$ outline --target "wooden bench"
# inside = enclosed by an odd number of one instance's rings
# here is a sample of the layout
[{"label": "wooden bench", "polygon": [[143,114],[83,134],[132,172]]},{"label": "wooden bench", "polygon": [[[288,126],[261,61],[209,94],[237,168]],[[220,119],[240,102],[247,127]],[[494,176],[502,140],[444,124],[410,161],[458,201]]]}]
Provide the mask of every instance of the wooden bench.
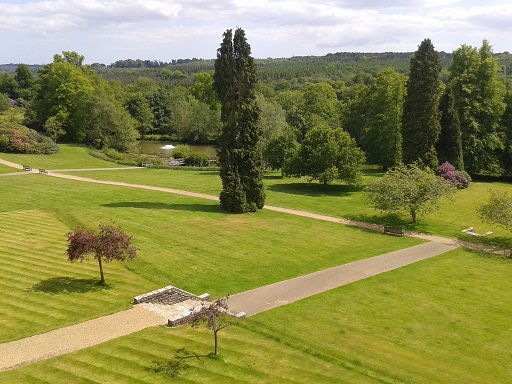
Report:
[{"label": "wooden bench", "polygon": [[39,173],[42,174],[48,174],[48,171],[44,169],[39,169]]},{"label": "wooden bench", "polygon": [[31,167],[27,165],[23,165],[23,170],[26,171],[32,171],[32,167]]},{"label": "wooden bench", "polygon": [[392,234],[395,235],[404,236],[404,230],[402,229],[385,226],[384,227],[384,233],[388,234]]},{"label": "wooden bench", "polygon": [[172,166],[184,166],[185,164],[185,158],[177,158],[179,159],[174,159],[170,160],[169,165]]}]

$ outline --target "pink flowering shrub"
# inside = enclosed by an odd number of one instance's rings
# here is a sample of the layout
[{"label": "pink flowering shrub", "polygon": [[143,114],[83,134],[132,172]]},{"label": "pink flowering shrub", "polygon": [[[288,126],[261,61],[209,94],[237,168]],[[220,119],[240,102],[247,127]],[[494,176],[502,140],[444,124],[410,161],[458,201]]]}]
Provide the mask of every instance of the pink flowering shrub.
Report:
[{"label": "pink flowering shrub", "polygon": [[37,132],[19,124],[7,122],[0,122],[0,152],[20,153],[47,154],[56,153],[59,148],[50,138],[39,134]]},{"label": "pink flowering shrub", "polygon": [[466,172],[462,171],[458,171],[454,166],[447,162],[445,162],[437,168],[437,174],[443,178],[447,182],[455,185],[459,189],[464,189],[468,187],[471,181],[471,177]]}]

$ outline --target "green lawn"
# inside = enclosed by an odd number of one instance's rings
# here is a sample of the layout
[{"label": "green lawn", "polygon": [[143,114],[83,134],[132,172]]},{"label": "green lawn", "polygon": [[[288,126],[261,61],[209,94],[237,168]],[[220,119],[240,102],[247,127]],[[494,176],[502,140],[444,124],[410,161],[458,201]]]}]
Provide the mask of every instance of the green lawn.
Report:
[{"label": "green lawn", "polygon": [[[510,259],[461,249],[257,315],[221,332],[219,359],[206,356],[212,349],[212,335],[203,329],[156,327],[94,347],[0,374],[0,383],[203,383],[207,382],[388,383],[508,383],[512,373],[512,325]],[[418,240],[383,235],[345,226],[264,210],[255,214],[233,215],[221,212],[217,202],[152,191],[77,182],[38,175],[0,177],[0,228],[3,235],[0,244],[0,297],[0,343],[127,308],[133,296],[171,283],[194,293],[210,292],[214,298],[416,244]],[[268,174],[265,180],[269,204],[300,209],[342,217],[408,226],[408,218],[384,216],[367,205],[359,189],[342,185],[322,186]],[[135,261],[105,265],[107,287],[97,286],[98,272],[96,262],[68,264],[65,254],[65,233],[79,224],[96,229],[98,222],[112,220],[133,236],[140,253]],[[460,229],[473,225],[480,233],[491,229],[497,234],[481,240],[488,243],[510,244],[510,233],[480,222],[474,208],[486,199],[487,188],[508,190],[511,186],[503,183],[473,183],[468,190],[460,191],[455,202],[444,203],[439,211],[420,219],[419,230],[460,238]],[[168,187],[218,195],[221,181],[215,172],[146,169],[133,171],[79,172],[85,176]],[[84,147],[63,146],[58,162],[54,156],[0,155],[10,161],[49,169],[117,166],[89,157]],[[191,368],[179,370],[176,379],[154,370],[154,363],[175,362],[176,351],[182,347],[203,357],[185,360]],[[381,176],[377,173],[367,173],[366,181]]]},{"label": "green lawn", "polygon": [[49,155],[23,154],[16,154],[0,153],[0,158],[22,165],[28,165],[35,169],[39,168],[48,169],[64,169],[87,168],[113,168],[120,167],[120,165],[93,157],[88,154],[88,148],[80,145],[64,144],[59,144],[60,149],[57,153]]},{"label": "green lawn", "polygon": [[[0,380],[4,382],[36,383],[65,383],[71,381],[78,383],[205,383],[260,382],[340,383],[509,383],[512,372],[512,308],[508,305],[512,282],[509,278],[512,262],[508,259],[458,249],[446,254],[358,282],[251,317],[220,332],[220,354],[217,359],[206,356],[212,349],[212,335],[205,330],[182,327],[177,329],[153,328],[100,345],[9,372],[0,373]],[[154,370],[155,363],[176,363],[175,354],[180,347],[201,356],[200,360],[193,358],[185,361],[190,367],[174,371],[179,375],[173,378]]]},{"label": "green lawn", "polygon": [[[267,196],[266,204],[297,209],[356,220],[396,226],[422,232],[429,233],[506,248],[512,248],[512,240],[509,232],[495,225],[483,223],[476,211],[476,207],[488,199],[488,189],[512,191],[512,184],[500,182],[473,182],[468,189],[457,191],[453,200],[441,200],[440,209],[427,215],[420,215],[418,225],[412,225],[408,216],[401,216],[384,214],[374,209],[367,201],[361,189],[341,184],[336,184],[325,186],[315,183],[308,183],[302,179],[280,178],[277,173],[267,173],[264,180]],[[78,175],[104,180],[111,180],[131,183],[152,185],[192,191],[218,196],[221,189],[220,179],[217,172],[148,169],[144,170],[102,172],[94,171],[79,172]],[[463,234],[461,230],[473,226],[480,234],[492,230],[493,236],[478,238]],[[365,183],[369,183],[382,175],[376,172],[366,172],[364,179]]]},{"label": "green lawn", "polygon": [[[214,297],[235,293],[304,274],[417,244],[417,239],[393,237],[336,224],[268,211],[245,215],[223,214],[216,202],[153,191],[84,183],[35,174],[0,179],[0,228],[4,235],[0,247],[0,274],[10,277],[0,285],[0,293],[10,298],[1,308],[4,314],[0,340],[13,339],[126,308],[135,295],[171,284],[198,294],[209,292]],[[114,285],[106,290],[94,290],[94,280],[99,278],[96,262],[69,264],[65,255],[67,230],[82,225],[95,229],[100,221],[113,220],[134,237],[134,244],[141,249],[136,260],[124,264],[114,263],[105,266],[106,281]],[[77,296],[55,290],[52,284],[78,286],[85,282],[92,290],[83,295],[84,306],[76,306],[70,314],[65,308],[77,302]],[[40,305],[51,307],[37,316]],[[102,300],[108,301],[108,305],[97,305]],[[42,289],[32,289],[42,284]]]},{"label": "green lawn", "polygon": [[5,174],[17,172],[21,172],[21,169],[17,169],[0,164],[0,174]]},{"label": "green lawn", "polygon": [[151,286],[145,279],[116,263],[109,264],[105,268],[108,284],[104,286],[99,284],[99,270],[96,263],[82,263],[70,264],[65,257],[65,235],[69,229],[52,214],[41,210],[24,210],[0,213],[0,227],[2,234],[0,268],[0,294],[2,301],[0,308],[0,342],[39,333],[71,323],[113,312],[129,307],[130,299]]}]

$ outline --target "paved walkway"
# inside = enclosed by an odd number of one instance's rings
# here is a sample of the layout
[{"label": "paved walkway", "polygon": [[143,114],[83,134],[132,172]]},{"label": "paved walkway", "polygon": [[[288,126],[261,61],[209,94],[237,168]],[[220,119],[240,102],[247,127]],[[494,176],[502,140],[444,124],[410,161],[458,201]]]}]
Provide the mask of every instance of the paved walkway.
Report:
[{"label": "paved walkway", "polygon": [[444,253],[456,248],[458,246],[434,242],[429,242],[412,247],[365,259],[291,279],[279,282],[230,296],[228,303],[229,309],[235,313],[244,311],[248,316],[283,305],[329,290],[382,273],[422,260]]}]

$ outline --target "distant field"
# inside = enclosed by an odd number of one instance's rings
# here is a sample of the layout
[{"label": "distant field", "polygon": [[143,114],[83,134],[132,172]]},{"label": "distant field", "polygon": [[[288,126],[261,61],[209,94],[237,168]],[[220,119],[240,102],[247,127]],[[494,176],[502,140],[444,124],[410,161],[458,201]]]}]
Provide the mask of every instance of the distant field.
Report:
[{"label": "distant field", "polygon": [[[0,283],[0,293],[9,298],[0,309],[4,315],[0,332],[2,340],[13,339],[126,308],[134,295],[172,284],[197,294],[208,292],[214,297],[242,291],[296,276],[417,244],[417,239],[391,237],[335,224],[268,211],[246,215],[223,214],[216,202],[150,191],[69,181],[37,174],[0,179],[0,228],[3,234],[0,250],[0,274],[10,277]],[[97,290],[94,281],[99,278],[96,262],[69,264],[65,255],[67,230],[80,225],[96,229],[99,222],[113,220],[134,237],[135,245],[141,249],[136,260],[122,264],[114,262],[105,266],[106,281],[115,285],[109,290]],[[51,286],[60,284],[63,291],[68,282],[74,290],[83,282],[89,289],[83,296],[64,293]],[[67,307],[78,303],[77,297],[83,297],[84,306],[78,305],[69,314]],[[42,289],[32,289],[41,284]],[[109,304],[100,304],[105,299]]]},{"label": "distant field", "polygon": [[[462,250],[455,251],[318,295],[252,317],[220,332],[220,354],[218,359],[204,356],[212,351],[212,334],[206,330],[183,327],[177,329],[153,328],[100,345],[13,371],[0,374],[0,381],[27,383],[66,383],[71,380],[76,383],[229,383],[236,382],[259,383],[455,383],[509,383],[512,375],[511,352],[512,308],[508,305],[512,282],[510,278],[511,260]],[[185,361],[191,368],[176,371],[180,375],[173,378],[153,370],[154,363],[175,362],[176,350],[182,348],[202,356],[200,361],[192,358]]]}]

